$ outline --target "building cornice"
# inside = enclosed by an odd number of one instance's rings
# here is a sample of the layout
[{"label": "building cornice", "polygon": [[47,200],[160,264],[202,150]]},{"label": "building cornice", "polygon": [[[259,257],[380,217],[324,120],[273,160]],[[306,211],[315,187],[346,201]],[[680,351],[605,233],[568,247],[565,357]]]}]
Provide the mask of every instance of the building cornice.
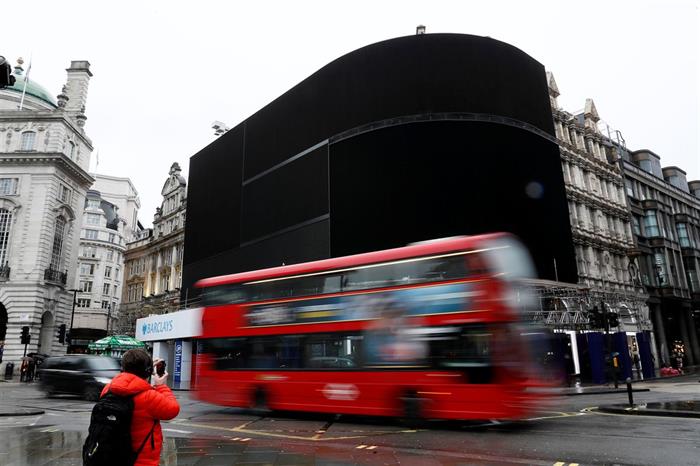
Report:
[{"label": "building cornice", "polygon": [[84,130],[78,126],[69,118],[66,112],[58,111],[33,111],[25,113],[14,111],[0,111],[0,123],[11,124],[24,121],[33,123],[42,122],[62,122],[69,126],[74,133],[89,147],[91,152],[93,149],[91,140],[86,136]]},{"label": "building cornice", "polygon": [[54,165],[59,167],[69,175],[73,180],[87,188],[91,186],[94,180],[89,174],[73,161],[68,158],[65,154],[59,153],[16,152],[12,153],[0,153],[0,164],[13,165]]},{"label": "building cornice", "polygon": [[649,173],[637,166],[633,163],[623,159],[622,162],[622,167],[625,175],[634,174],[638,180],[646,183],[658,189],[666,189],[668,194],[674,196],[683,200],[697,209],[700,209],[700,199],[667,182],[663,179]]}]

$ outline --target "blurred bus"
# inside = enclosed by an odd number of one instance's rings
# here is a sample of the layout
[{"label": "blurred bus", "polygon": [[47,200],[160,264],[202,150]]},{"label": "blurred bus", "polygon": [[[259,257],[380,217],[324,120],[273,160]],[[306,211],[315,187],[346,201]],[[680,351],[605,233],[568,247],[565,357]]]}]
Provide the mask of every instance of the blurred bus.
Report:
[{"label": "blurred bus", "polygon": [[424,242],[398,248],[199,280],[204,302],[201,348],[195,394],[200,400],[231,407],[419,418],[465,419],[517,419],[530,414],[539,398],[531,388],[541,386],[530,355],[530,343],[514,299],[516,280],[534,275],[529,253],[512,235],[499,233]]}]

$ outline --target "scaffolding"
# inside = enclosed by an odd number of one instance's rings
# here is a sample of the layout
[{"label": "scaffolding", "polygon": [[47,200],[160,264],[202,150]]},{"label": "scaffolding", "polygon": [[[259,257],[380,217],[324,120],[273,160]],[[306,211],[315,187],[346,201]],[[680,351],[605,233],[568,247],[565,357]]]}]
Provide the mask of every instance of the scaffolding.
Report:
[{"label": "scaffolding", "polygon": [[595,329],[591,323],[590,313],[594,307],[600,308],[604,307],[606,312],[612,312],[618,314],[620,325],[619,330],[639,332],[652,329],[646,300],[646,296],[624,291],[593,289],[584,285],[571,284],[544,280],[529,280],[521,289],[521,293],[525,293],[526,298],[520,300],[525,318],[530,321],[558,330],[586,331]]}]

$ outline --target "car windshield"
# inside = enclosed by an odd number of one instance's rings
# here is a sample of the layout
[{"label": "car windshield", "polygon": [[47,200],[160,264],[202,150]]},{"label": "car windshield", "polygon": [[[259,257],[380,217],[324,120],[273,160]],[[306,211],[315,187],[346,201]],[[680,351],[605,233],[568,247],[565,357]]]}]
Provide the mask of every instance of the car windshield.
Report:
[{"label": "car windshield", "polygon": [[120,366],[119,362],[115,359],[108,357],[101,357],[97,358],[90,358],[89,363],[89,367],[94,370],[120,370]]}]

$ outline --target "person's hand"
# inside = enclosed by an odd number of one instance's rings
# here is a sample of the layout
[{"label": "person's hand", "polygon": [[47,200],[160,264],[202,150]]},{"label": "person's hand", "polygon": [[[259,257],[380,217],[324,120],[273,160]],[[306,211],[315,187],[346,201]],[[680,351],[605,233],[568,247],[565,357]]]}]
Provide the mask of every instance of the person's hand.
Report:
[{"label": "person's hand", "polygon": [[168,375],[169,375],[167,371],[165,371],[163,375],[164,376],[158,376],[155,372],[152,376],[152,383],[154,387],[161,385],[165,385],[166,384]]}]

